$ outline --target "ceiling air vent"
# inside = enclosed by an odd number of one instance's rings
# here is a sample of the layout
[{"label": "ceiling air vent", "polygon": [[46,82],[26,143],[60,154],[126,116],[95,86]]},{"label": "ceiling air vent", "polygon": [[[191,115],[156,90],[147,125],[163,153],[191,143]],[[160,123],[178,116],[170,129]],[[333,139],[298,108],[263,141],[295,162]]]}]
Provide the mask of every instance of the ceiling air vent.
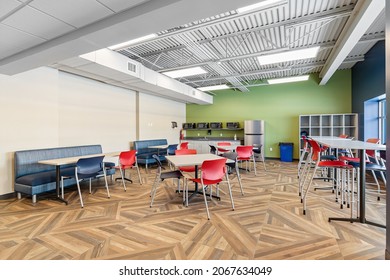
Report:
[{"label": "ceiling air vent", "polygon": [[128,70],[131,72],[136,73],[136,69],[137,65],[130,62],[128,62]]}]

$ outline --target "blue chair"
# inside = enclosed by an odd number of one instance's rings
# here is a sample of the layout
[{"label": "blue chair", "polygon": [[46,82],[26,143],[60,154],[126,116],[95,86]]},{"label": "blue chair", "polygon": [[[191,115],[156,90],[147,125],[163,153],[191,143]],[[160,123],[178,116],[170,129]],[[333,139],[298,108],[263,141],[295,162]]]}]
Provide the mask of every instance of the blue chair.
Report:
[{"label": "blue chair", "polygon": [[178,144],[170,144],[167,149],[167,155],[175,155],[175,151],[177,150]]},{"label": "blue chair", "polygon": [[[96,157],[81,158],[77,161],[75,169],[74,176],[76,179],[78,190],[78,195],[79,193],[81,207],[83,208],[84,206],[80,188],[80,182],[89,179],[89,193],[91,193],[91,183],[92,179],[96,179],[96,178],[104,176],[105,182],[108,198],[110,198],[110,194],[109,192],[106,174],[106,170],[103,161],[104,156],[98,156]],[[74,177],[72,176],[62,176],[62,182],[61,187],[63,193],[63,179],[65,178]]]}]

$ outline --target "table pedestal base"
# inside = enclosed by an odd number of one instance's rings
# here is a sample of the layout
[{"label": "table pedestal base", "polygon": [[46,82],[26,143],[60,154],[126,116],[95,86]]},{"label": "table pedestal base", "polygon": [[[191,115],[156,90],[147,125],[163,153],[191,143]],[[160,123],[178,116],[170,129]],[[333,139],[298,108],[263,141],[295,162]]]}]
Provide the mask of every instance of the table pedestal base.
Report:
[{"label": "table pedestal base", "polygon": [[363,221],[360,220],[362,219],[356,218],[340,218],[336,217],[334,218],[328,218],[328,222],[332,221],[347,221],[352,223],[355,222],[366,224],[372,225],[383,228],[386,228],[386,226],[384,225],[369,221],[367,219],[363,219]]}]

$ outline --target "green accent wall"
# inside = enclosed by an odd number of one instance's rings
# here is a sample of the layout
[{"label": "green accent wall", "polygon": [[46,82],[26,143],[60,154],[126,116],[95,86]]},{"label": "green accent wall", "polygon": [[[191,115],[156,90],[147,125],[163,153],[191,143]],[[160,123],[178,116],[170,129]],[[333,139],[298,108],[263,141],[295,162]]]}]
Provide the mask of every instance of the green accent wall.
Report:
[{"label": "green accent wall", "polygon": [[[312,74],[308,81],[274,85],[268,85],[249,88],[250,92],[242,92],[230,90],[223,90],[215,91],[214,101],[213,105],[203,105],[187,104],[186,109],[186,121],[195,123],[202,122],[222,122],[225,128],[226,122],[239,122],[242,128],[244,120],[265,120],[265,157],[279,158],[279,142],[294,142],[294,159],[298,159],[299,115],[314,114],[326,114],[351,113],[351,70],[338,70],[325,86],[318,85],[318,74]],[[187,137],[197,136],[220,137],[220,132],[225,137],[233,138],[235,133],[239,139],[243,139],[243,130],[237,132],[223,130],[221,131],[212,131],[212,135],[207,135],[207,131],[186,131]]]}]

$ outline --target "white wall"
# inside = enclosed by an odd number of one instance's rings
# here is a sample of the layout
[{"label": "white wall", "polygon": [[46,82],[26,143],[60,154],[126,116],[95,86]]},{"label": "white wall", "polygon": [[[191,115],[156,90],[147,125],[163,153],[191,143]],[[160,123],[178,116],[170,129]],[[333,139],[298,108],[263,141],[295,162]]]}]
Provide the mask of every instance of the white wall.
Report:
[{"label": "white wall", "polygon": [[13,191],[13,152],[17,150],[41,148],[42,147],[54,147],[58,145],[59,128],[58,101],[58,72],[45,67],[40,69],[26,72],[15,76],[10,76],[0,75],[0,129],[1,133],[0,140],[0,194],[9,193]]},{"label": "white wall", "polygon": [[[185,121],[186,113],[186,108],[185,104],[146,94],[140,94],[139,101],[139,111],[141,112],[139,121],[140,127],[140,133],[139,138],[140,140],[147,139],[155,139],[166,138],[169,144],[174,144],[179,143],[180,133],[180,129]],[[176,121],[178,126],[176,129],[172,129],[172,121]]]},{"label": "white wall", "polygon": [[121,150],[125,150],[130,148],[130,140],[135,139],[136,131],[135,121],[136,119],[136,97],[135,92],[88,79],[61,72],[59,74],[59,125],[60,129],[59,142],[59,146],[67,146],[97,144],[101,144],[104,152],[109,152]]},{"label": "white wall", "polygon": [[[116,87],[88,79],[65,73],[46,67],[44,67],[12,76],[0,75],[0,132],[0,195],[13,193],[13,152],[19,150],[66,146],[90,144],[101,144],[104,152],[126,150],[130,148],[130,143],[136,139],[136,92]],[[167,138],[169,143],[177,143],[179,138],[179,129],[172,130],[170,121],[177,121],[180,129],[181,124],[185,119],[185,104],[172,101],[142,93],[140,93],[139,100],[140,139]],[[152,122],[151,128],[147,125]]]}]

